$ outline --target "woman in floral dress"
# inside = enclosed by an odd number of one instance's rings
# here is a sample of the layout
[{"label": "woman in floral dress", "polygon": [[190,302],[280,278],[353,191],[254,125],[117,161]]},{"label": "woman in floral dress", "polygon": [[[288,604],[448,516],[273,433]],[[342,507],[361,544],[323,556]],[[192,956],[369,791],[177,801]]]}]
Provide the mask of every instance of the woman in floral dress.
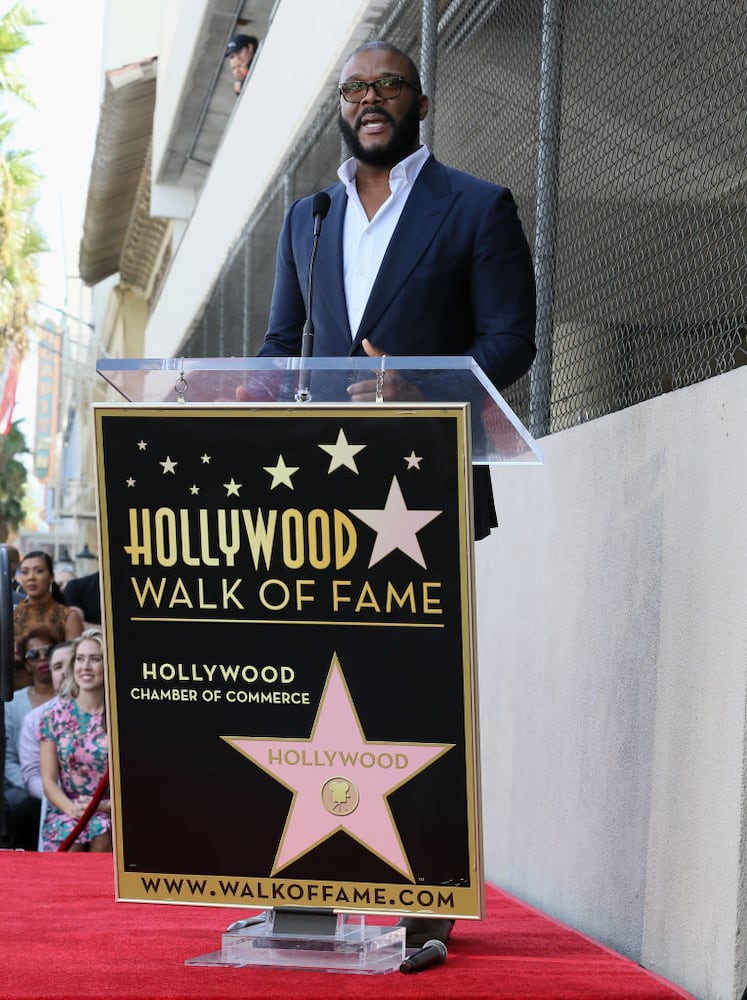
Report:
[{"label": "woman in floral dress", "polygon": [[[44,791],[49,803],[42,830],[44,851],[55,851],[70,833],[90,802],[108,763],[108,743],[105,716],[103,637],[99,629],[88,629],[73,643],[58,701],[44,714],[41,725],[40,763]],[[110,804],[108,798],[103,800],[69,849],[73,851],[110,851],[112,846]]]}]

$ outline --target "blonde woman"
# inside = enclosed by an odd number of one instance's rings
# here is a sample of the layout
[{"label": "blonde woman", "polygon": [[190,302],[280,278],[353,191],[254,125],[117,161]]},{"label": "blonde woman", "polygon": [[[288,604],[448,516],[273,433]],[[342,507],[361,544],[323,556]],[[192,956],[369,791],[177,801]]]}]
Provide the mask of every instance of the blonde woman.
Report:
[{"label": "blonde woman", "polygon": [[[42,836],[45,851],[55,851],[71,832],[89,804],[108,764],[108,739],[106,731],[104,681],[104,656],[103,635],[99,629],[88,629],[73,641],[58,701],[44,714],[40,729],[40,761],[44,793],[49,802],[43,825]],[[110,803],[107,797],[103,800],[69,849],[73,851],[111,851]]]}]

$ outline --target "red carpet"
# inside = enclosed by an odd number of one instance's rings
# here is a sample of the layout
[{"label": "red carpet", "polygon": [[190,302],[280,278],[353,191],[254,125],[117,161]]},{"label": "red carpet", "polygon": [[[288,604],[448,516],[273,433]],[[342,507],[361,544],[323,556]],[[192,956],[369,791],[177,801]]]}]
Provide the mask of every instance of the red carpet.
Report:
[{"label": "red carpet", "polygon": [[674,1000],[691,996],[607,949],[494,888],[487,888],[487,919],[483,922],[457,922],[446,964],[415,975],[350,975],[268,969],[184,967],[183,960],[217,949],[226,924],[249,914],[243,910],[113,902],[112,855],[62,854],[41,855],[0,852],[0,999],[45,1000],[203,998],[253,998],[260,1000],[288,1000],[344,997],[348,1000],[404,998],[435,1000],[535,998],[539,1000]]}]

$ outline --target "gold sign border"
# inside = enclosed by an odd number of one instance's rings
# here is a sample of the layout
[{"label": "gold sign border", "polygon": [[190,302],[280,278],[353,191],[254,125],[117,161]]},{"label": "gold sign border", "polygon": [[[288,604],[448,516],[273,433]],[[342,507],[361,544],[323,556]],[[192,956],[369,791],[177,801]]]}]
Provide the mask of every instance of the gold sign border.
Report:
[{"label": "gold sign border", "polygon": [[[120,901],[261,908],[283,905],[310,906],[370,914],[435,914],[451,918],[483,918],[485,912],[480,787],[474,545],[471,461],[470,404],[347,404],[335,405],[303,403],[303,418],[332,417],[348,420],[358,418],[451,418],[456,422],[458,441],[458,489],[463,501],[459,509],[460,537],[466,541],[460,548],[460,586],[463,643],[462,654],[465,716],[465,758],[467,767],[469,864],[472,882],[470,887],[417,884],[407,885],[295,880],[272,877],[228,877],[132,872],[125,869],[122,838],[118,836],[118,818],[122,810],[119,774],[119,733],[115,683],[116,651],[112,627],[109,546],[109,519],[104,477],[103,421],[112,417],[229,417],[299,419],[299,407],[273,403],[245,405],[213,403],[176,404],[95,403],[94,410],[97,480],[98,533],[102,582],[102,618],[107,647],[107,706],[110,740],[110,775],[115,862],[115,897]],[[270,902],[262,901],[260,892],[234,895],[222,891],[220,886],[235,882],[267,892]],[[294,893],[303,895],[303,901],[272,899],[279,887],[298,886]],[[309,886],[329,886],[335,902],[310,896]],[[360,902],[371,898],[374,892],[375,905]],[[205,881],[206,889],[189,889]],[[414,901],[412,906],[403,905],[409,899]],[[434,904],[423,905],[431,897]]]}]

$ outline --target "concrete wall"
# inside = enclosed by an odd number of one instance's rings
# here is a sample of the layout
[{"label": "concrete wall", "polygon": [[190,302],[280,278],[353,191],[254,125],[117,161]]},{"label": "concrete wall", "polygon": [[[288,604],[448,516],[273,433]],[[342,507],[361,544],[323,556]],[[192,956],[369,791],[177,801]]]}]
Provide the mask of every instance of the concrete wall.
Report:
[{"label": "concrete wall", "polygon": [[478,617],[486,877],[536,906],[621,951],[706,1000],[732,1000],[747,983],[747,969],[737,935],[745,901],[742,842],[744,806],[745,694],[747,667],[747,461],[747,367],[542,440],[544,468],[502,467],[492,473],[501,527],[477,547]]}]

